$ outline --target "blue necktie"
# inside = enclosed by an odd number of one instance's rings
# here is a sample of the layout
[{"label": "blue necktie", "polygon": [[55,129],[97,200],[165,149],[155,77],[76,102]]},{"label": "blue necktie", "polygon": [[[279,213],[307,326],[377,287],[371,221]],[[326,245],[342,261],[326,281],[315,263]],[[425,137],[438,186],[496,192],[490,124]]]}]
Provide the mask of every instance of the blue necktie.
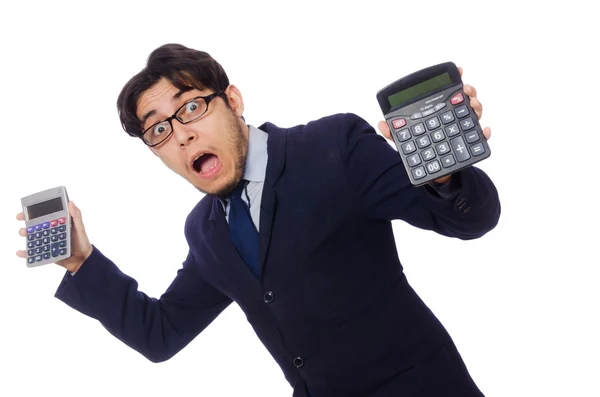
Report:
[{"label": "blue necktie", "polygon": [[252,221],[248,206],[242,199],[241,195],[248,182],[243,179],[230,196],[229,223],[229,229],[232,241],[240,254],[253,273],[258,277],[259,276],[258,255],[258,233]]}]

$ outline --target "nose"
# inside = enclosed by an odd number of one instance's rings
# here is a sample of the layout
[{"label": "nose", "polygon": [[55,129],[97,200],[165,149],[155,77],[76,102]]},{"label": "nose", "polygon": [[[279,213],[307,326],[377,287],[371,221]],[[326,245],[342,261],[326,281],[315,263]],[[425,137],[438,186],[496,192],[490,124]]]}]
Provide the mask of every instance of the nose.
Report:
[{"label": "nose", "polygon": [[177,120],[173,120],[172,126],[173,130],[173,134],[176,140],[181,147],[183,147],[197,139],[197,135],[195,131],[190,127],[177,122]]}]

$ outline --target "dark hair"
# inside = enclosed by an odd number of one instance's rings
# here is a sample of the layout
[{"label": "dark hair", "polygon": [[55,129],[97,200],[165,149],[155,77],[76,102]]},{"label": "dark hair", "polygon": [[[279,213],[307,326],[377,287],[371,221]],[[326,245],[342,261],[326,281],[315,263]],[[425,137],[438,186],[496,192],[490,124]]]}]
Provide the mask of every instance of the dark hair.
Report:
[{"label": "dark hair", "polygon": [[[229,85],[229,79],[221,65],[206,52],[191,49],[180,44],[166,44],[157,48],[149,55],[146,67],[126,83],[119,95],[117,102],[117,107],[121,123],[125,131],[131,136],[140,137],[143,132],[141,122],[137,116],[137,103],[140,96],[158,82],[163,77],[176,87],[184,90],[195,89],[209,89],[214,91],[225,90]],[[227,97],[223,96],[227,104]]]}]

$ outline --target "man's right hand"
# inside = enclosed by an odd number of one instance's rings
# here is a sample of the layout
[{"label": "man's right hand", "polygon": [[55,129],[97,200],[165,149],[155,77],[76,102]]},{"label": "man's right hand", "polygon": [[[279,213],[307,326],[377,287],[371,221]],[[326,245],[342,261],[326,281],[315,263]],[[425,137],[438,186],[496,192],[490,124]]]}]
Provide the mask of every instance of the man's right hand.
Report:
[{"label": "man's right hand", "polygon": [[[57,262],[56,263],[71,272],[76,272],[90,255],[93,249],[87,235],[82,220],[82,216],[80,210],[71,200],[68,205],[68,209],[72,219],[72,237],[71,241],[72,245],[71,253],[71,257]],[[17,251],[17,256],[23,258],[27,257],[25,249]],[[19,231],[20,236],[25,237],[27,236],[27,232],[25,228],[21,228]],[[24,221],[24,213],[20,212],[17,216],[17,220]]]}]

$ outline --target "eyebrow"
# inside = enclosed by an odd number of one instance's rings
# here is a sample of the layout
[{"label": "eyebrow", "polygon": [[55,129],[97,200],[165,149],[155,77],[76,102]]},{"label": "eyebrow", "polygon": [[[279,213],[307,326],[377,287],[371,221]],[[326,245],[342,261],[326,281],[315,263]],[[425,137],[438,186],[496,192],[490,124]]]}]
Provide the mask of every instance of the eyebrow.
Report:
[{"label": "eyebrow", "polygon": [[[172,97],[172,101],[175,100],[179,99],[184,93],[189,91],[193,89],[192,87],[187,87],[185,88],[179,89],[179,91]],[[148,112],[142,117],[141,121],[141,125],[144,126],[149,117],[155,116],[157,112],[153,109]]]}]

